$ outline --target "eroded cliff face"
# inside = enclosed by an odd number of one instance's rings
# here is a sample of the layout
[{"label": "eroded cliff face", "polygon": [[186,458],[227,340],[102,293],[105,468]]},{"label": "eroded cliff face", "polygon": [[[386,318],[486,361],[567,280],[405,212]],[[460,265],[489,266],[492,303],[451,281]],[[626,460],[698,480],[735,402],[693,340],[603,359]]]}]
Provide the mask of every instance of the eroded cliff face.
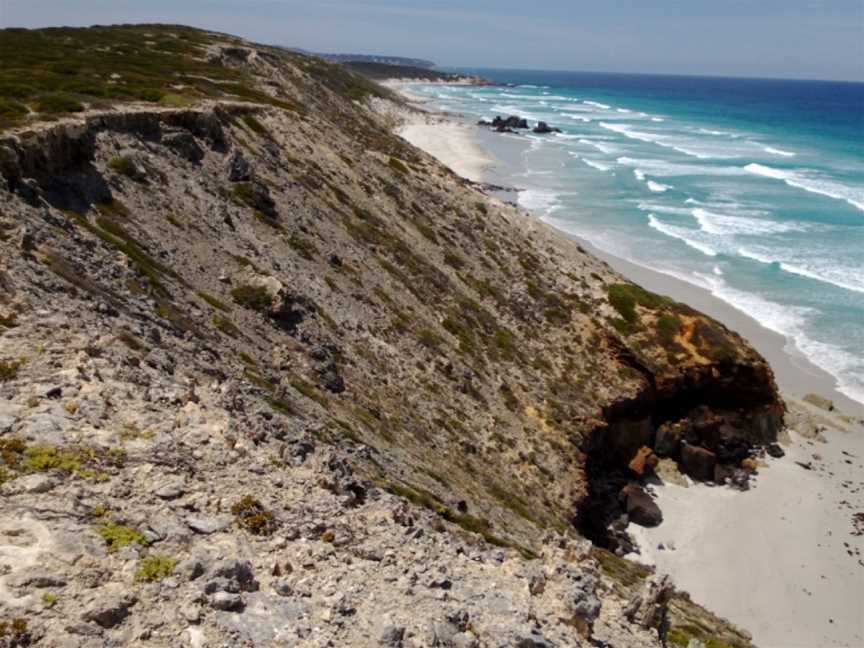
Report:
[{"label": "eroded cliff face", "polygon": [[[362,104],[350,79],[313,60],[210,35],[209,63],[241,72],[279,104],[210,98],[180,109],[131,104],[91,109],[53,124],[21,126],[0,136],[0,423],[6,503],[25,523],[29,557],[6,583],[4,605],[31,612],[40,602],[30,572],[43,563],[65,575],[63,603],[34,625],[34,637],[75,617],[78,629],[62,631],[96,646],[105,637],[161,645],[182,632],[191,645],[230,633],[257,646],[290,639],[271,623],[256,634],[251,621],[221,613],[277,608],[296,645],[377,645],[388,632],[394,645],[430,645],[411,613],[417,587],[445,593],[423,613],[441,620],[440,636],[480,632],[480,646],[531,638],[530,606],[550,621],[539,633],[562,646],[623,632],[634,647],[660,641],[654,625],[631,629],[624,592],[603,594],[602,580],[620,576],[617,562],[594,564],[572,523],[614,549],[608,526],[622,517],[621,489],[649,475],[655,456],[670,457],[696,478],[725,480],[778,431],[783,413],[769,367],[743,340],[703,315],[626,283],[602,262],[525,213],[488,197],[391,133],[387,124]],[[506,564],[503,591],[521,592],[500,605],[480,596],[466,555],[479,564]],[[157,556],[189,568],[164,587],[134,570]],[[392,579],[405,578],[405,599],[384,605],[394,616],[391,632],[370,594],[391,588]],[[313,565],[360,559],[387,568],[332,572]],[[152,628],[166,606],[181,607],[160,631]],[[446,616],[463,601],[473,622]],[[747,641],[721,624],[731,646]],[[218,565],[219,554],[252,565]],[[644,574],[627,581],[637,594]],[[328,630],[315,639],[316,622]]]}]

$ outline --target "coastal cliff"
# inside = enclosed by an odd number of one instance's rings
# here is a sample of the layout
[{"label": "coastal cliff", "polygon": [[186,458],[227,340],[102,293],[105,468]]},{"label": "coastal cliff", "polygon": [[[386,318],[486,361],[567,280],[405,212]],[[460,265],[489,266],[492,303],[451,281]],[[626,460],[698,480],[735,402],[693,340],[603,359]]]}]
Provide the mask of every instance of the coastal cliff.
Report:
[{"label": "coastal cliff", "polygon": [[[641,482],[659,466],[716,482],[746,482],[749,460],[777,437],[784,411],[769,366],[741,338],[707,316],[627,282],[572,241],[460,178],[392,133],[385,107],[402,104],[394,94],[342,68],[310,57],[184,28],[146,26],[4,33],[4,44],[28,38],[11,69],[33,66],[45,87],[20,88],[4,99],[0,140],[0,445],[4,513],[0,554],[9,568],[0,578],[0,618],[8,645],[287,645],[589,645],[589,637],[618,646],[658,646],[665,635],[685,646],[691,638],[747,647],[747,636],[696,606],[669,584],[610,552],[629,546],[622,527],[644,493]],[[93,61],[111,49],[110,71]],[[58,61],[69,46],[83,59]]]}]

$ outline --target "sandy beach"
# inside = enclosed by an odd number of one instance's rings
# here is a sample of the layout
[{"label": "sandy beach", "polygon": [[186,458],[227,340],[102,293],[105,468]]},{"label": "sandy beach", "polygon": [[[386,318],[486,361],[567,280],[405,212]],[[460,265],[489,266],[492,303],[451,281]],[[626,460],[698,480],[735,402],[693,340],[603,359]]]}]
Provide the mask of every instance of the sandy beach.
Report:
[{"label": "sandy beach", "polygon": [[747,493],[703,484],[656,486],[654,490],[665,521],[659,526],[651,529],[630,525],[629,530],[639,543],[641,555],[630,557],[655,566],[661,572],[670,574],[678,585],[717,613],[746,628],[762,648],[824,648],[837,646],[864,647],[864,536],[855,534],[854,513],[864,511],[864,429],[828,429],[826,442],[815,441],[791,432],[785,458],[769,459]]},{"label": "sandy beach", "polygon": [[[834,378],[794,351],[783,337],[699,287],[597,250],[573,232],[566,232],[619,272],[647,288],[698,308],[740,333],[769,361],[790,408],[788,438],[784,440],[786,457],[767,460],[747,492],[700,484],[679,485],[659,483],[652,487],[665,521],[653,530],[630,526],[641,553],[633,557],[671,575],[680,588],[690,592],[694,598],[752,633],[756,644],[765,648],[812,648],[826,646],[864,647],[864,522],[855,522],[854,514],[864,512],[864,406],[836,391]],[[521,152],[526,146],[516,137],[499,135],[451,118],[448,125],[405,125],[399,134],[469,179],[511,185],[522,170]],[[801,401],[810,392],[832,400],[837,409],[830,413]]]}]

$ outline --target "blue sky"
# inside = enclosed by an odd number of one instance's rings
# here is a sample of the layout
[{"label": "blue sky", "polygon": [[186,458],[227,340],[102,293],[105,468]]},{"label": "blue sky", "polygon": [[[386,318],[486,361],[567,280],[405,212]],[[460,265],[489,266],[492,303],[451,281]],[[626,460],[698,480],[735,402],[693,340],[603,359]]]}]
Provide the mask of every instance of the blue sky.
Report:
[{"label": "blue sky", "polygon": [[238,34],[258,41],[297,46],[318,51],[388,54],[427,58],[446,66],[465,66],[808,78],[864,80],[864,0],[548,0],[534,3],[523,0],[171,0],[0,0],[0,20],[6,26],[84,25],[142,21],[184,23]]}]

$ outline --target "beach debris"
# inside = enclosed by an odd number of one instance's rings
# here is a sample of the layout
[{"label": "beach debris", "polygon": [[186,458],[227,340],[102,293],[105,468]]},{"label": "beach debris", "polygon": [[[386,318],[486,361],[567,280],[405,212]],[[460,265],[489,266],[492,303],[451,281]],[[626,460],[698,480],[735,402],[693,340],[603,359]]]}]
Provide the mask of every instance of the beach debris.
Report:
[{"label": "beach debris", "polygon": [[813,466],[811,462],[807,462],[795,461],[796,464],[807,470],[813,470]]}]

